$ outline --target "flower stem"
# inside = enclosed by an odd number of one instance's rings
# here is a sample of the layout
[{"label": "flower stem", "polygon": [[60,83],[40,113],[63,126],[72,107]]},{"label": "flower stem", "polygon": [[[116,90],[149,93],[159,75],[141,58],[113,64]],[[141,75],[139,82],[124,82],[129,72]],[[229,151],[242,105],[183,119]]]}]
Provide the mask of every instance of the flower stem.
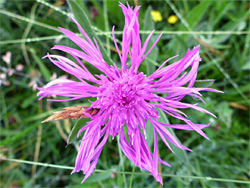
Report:
[{"label": "flower stem", "polygon": [[133,187],[132,186],[133,179],[134,175],[135,169],[136,166],[134,165],[132,172],[131,178],[129,186],[129,188]]},{"label": "flower stem", "polygon": [[[119,154],[120,160],[120,166],[122,167],[122,171],[124,172],[125,171],[123,157],[119,142],[119,139],[120,135],[118,135],[117,138],[117,142]],[[123,187],[127,187],[127,185],[125,173],[123,173],[122,172],[123,179],[125,186]]]}]

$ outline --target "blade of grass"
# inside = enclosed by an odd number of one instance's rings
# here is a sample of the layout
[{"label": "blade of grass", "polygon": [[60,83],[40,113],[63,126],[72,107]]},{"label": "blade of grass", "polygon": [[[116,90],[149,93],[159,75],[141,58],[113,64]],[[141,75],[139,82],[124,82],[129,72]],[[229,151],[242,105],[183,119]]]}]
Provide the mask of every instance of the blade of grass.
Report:
[{"label": "blade of grass", "polygon": [[[61,126],[60,121],[52,121],[54,122],[59,133],[63,140],[67,143],[68,139],[68,138],[63,129]],[[51,111],[51,105],[50,107],[51,102],[47,101],[46,106],[47,111]],[[75,147],[78,151],[79,147],[75,142],[74,144]]]},{"label": "blade of grass", "polygon": [[90,120],[83,118],[78,119],[77,121],[71,130],[68,136],[67,141],[67,145],[71,144],[75,141],[77,136],[76,136],[81,127],[85,125],[83,124],[86,124],[87,120],[88,121]]},{"label": "blade of grass", "polygon": [[26,126],[27,128],[23,130],[19,133],[12,137],[9,137],[5,139],[0,141],[0,145],[6,145],[6,144],[8,145],[17,140],[23,137],[25,137],[26,134],[27,136],[29,132],[36,128],[40,125],[40,122],[36,122],[38,123],[35,123],[31,126]]},{"label": "blade of grass", "polygon": [[112,64],[112,60],[110,58],[107,54],[106,50],[105,50],[101,41],[98,36],[97,36],[92,28],[89,20],[86,14],[78,4],[73,0],[67,0],[69,7],[70,5],[71,11],[74,15],[75,18],[84,30],[87,33],[91,40],[93,40],[93,38],[95,38],[105,61],[107,61],[108,64]]},{"label": "blade of grass", "polygon": [[[34,158],[34,162],[37,162],[38,160],[40,149],[41,142],[42,130],[42,126],[41,124],[38,126],[37,137],[35,151]],[[34,165],[32,167],[32,172],[33,184],[35,187],[36,183],[36,167],[38,166]],[[42,102],[41,99],[38,103],[39,113],[42,113],[43,109],[42,111]]]},{"label": "blade of grass", "polygon": [[[189,163],[189,158],[188,158],[186,150],[181,149],[172,144],[171,142],[167,140],[167,141],[171,147],[174,152],[174,153],[177,157],[178,158],[183,162],[188,165]],[[166,114],[161,110],[157,109],[158,113],[159,113],[160,117],[159,121],[169,124],[171,123],[169,121]],[[176,136],[174,130],[168,127],[167,126],[167,130],[181,143],[177,137]]]},{"label": "blade of grass", "polygon": [[[210,34],[217,35],[224,35],[228,34],[235,35],[245,35],[250,34],[250,32],[248,31],[196,31],[192,32],[186,31],[155,31],[154,34],[158,34],[163,33],[163,35],[201,35],[199,34],[208,35],[212,35]],[[13,44],[25,42],[25,43],[42,41],[45,40],[52,40],[60,38],[67,38],[67,36],[63,35],[55,35],[53,36],[39,37],[22,39],[8,40],[0,41],[0,45],[11,44]],[[97,31],[96,34],[97,35],[104,35],[112,39],[112,36],[111,38],[112,32],[110,31],[101,31],[95,27],[92,28]],[[145,31],[141,30],[140,33],[142,35],[151,33],[153,31]],[[122,33],[122,31],[115,31],[116,36],[117,35],[121,35]],[[79,34],[78,34],[79,36],[81,35]]]},{"label": "blade of grass", "polygon": [[10,40],[0,41],[0,45],[12,44],[25,43],[37,42],[45,40],[52,40],[61,38],[65,38],[68,36],[62,35],[54,35],[54,36],[38,37],[32,38],[20,39]]},{"label": "blade of grass", "polygon": [[[150,5],[147,10],[145,15],[143,29],[146,30],[154,30],[154,24],[151,13],[152,9]],[[149,53],[147,57],[152,60],[155,61],[156,61],[158,56],[159,50],[159,49],[156,45],[150,53]],[[147,75],[151,75],[155,70],[155,65],[151,62],[146,59],[146,65]],[[150,38],[146,51],[148,51],[154,43],[153,37]],[[142,35],[142,41],[145,42],[147,37],[146,35]]]},{"label": "blade of grass", "polygon": [[[186,26],[189,31],[190,29],[190,31],[194,29],[197,24],[198,24],[205,13],[209,7],[211,2],[212,1],[205,0],[203,1],[198,4],[191,10],[187,13],[187,17],[185,19],[185,27],[183,27],[183,24],[180,29],[181,30],[185,30],[185,28]],[[181,16],[181,14],[178,15]]]},{"label": "blade of grass", "polygon": [[216,63],[216,61],[214,61],[212,56],[208,53],[207,56],[208,54],[209,59],[206,57],[203,58],[207,61],[211,61],[223,75],[228,81],[235,89],[238,94],[240,94],[240,95],[250,106],[250,102],[249,102],[247,97],[239,88],[238,84],[232,80],[231,76],[226,72],[220,64]]},{"label": "blade of grass", "polygon": [[129,186],[129,188],[132,188],[132,184],[134,175],[135,169],[136,166],[134,165],[132,172],[131,178]]},{"label": "blade of grass", "polygon": [[1,116],[0,120],[2,121],[3,119],[4,127],[7,128],[9,127],[8,118],[5,116],[3,115],[7,113],[7,108],[5,98],[5,93],[3,90],[0,95],[1,97],[1,104],[0,102],[1,106],[0,104],[1,108]]},{"label": "blade of grass", "polygon": [[[181,175],[165,174],[161,174],[161,176],[165,177],[180,178],[193,179],[209,181],[224,182],[240,183],[245,184],[250,184],[250,181],[246,181],[233,179],[229,179],[210,177],[191,176]],[[75,167],[61,165],[57,165],[45,163],[29,161],[16,159],[4,158],[0,158],[0,160],[7,161],[17,162],[31,165],[35,164],[39,166],[55,168],[73,170],[74,168]],[[123,171],[107,170],[95,169],[95,172],[111,172],[119,174],[125,174],[147,175],[151,175],[150,173],[144,172],[131,172]]]},{"label": "blade of grass", "polygon": [[49,3],[42,0],[36,0],[37,2],[49,7],[54,10],[61,13],[62,14],[66,16],[70,17],[70,14],[53,5]]},{"label": "blade of grass", "polygon": [[[105,28],[105,32],[108,32],[109,30],[108,18],[107,5],[107,0],[104,0],[103,3],[103,8],[104,20]],[[106,36],[107,53],[107,54],[110,58],[111,53],[110,48],[110,42],[109,37]]]},{"label": "blade of grass", "polygon": [[50,72],[41,60],[36,54],[35,50],[32,48],[31,47],[30,51],[32,55],[39,67],[43,76],[45,77],[47,81],[49,81],[51,76]]},{"label": "blade of grass", "polygon": [[[21,44],[21,48],[25,59],[25,63],[26,62],[28,66],[30,66],[30,62],[26,47],[25,42],[24,42]],[[24,33],[22,37],[22,39],[24,39],[25,40],[27,37],[30,31],[33,24],[32,23],[28,23],[27,27],[25,28]],[[32,7],[31,10],[30,19],[33,20],[35,19],[35,12],[38,5],[36,2]]]},{"label": "blade of grass", "polygon": [[57,28],[53,26],[45,24],[41,22],[35,21],[37,20],[32,20],[32,19],[21,16],[10,12],[2,9],[0,9],[0,14],[3,14],[8,16],[11,17],[24,21],[30,23],[43,27],[47,29],[53,30],[59,32],[61,31]]},{"label": "blade of grass", "polygon": [[[120,145],[119,143],[119,139],[120,135],[118,135],[117,138],[117,144],[119,153],[120,163],[121,168],[122,166],[122,171],[124,171],[125,170],[124,165],[124,160]],[[127,187],[127,183],[125,173],[122,174],[123,178],[123,181],[125,185],[123,186],[126,187]]]}]

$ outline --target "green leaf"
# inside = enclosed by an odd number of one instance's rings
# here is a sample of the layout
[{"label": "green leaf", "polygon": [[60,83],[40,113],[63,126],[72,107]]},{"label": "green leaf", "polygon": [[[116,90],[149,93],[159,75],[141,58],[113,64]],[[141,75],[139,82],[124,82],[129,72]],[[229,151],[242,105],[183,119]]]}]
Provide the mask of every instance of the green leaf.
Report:
[{"label": "green leaf", "polygon": [[34,59],[39,66],[40,69],[42,74],[46,79],[47,81],[50,80],[51,75],[50,72],[46,67],[39,57],[37,56],[35,51],[32,47],[29,51],[30,51]]},{"label": "green leaf", "polygon": [[147,121],[146,126],[146,130],[145,128],[147,136],[147,137],[146,141],[150,149],[152,147],[154,139],[154,136],[153,127],[150,121]]},{"label": "green leaf", "polygon": [[194,84],[194,87],[199,88],[207,88],[211,86],[214,82],[216,80],[212,79],[209,79],[205,80],[196,80]]},{"label": "green leaf", "polygon": [[74,15],[74,17],[84,30],[90,38],[92,40],[93,40],[93,36],[95,38],[99,47],[101,52],[104,59],[108,64],[112,64],[112,60],[107,55],[107,53],[103,46],[101,41],[97,35],[96,35],[91,26],[91,24],[89,20],[87,15],[86,14],[82,9],[76,2],[75,0],[67,0],[68,3],[70,7],[72,12]]},{"label": "green leaf", "polygon": [[[147,59],[150,59],[152,61],[156,61],[158,56],[159,50],[157,46],[156,45],[150,53],[145,60],[146,64],[147,71],[147,75],[151,75],[155,70],[155,65]],[[143,29],[145,31],[153,31],[154,29],[154,22],[152,18],[151,13],[152,9],[150,5],[147,9],[144,20]],[[147,52],[151,47],[154,43],[153,36],[152,36],[148,44],[146,51]],[[143,34],[142,37],[142,41],[145,42],[147,35]]]},{"label": "green leaf", "polygon": [[[94,7],[97,9],[98,15],[96,15],[94,19],[97,27],[102,30],[105,30],[104,18],[103,9],[100,4],[100,1],[98,0],[91,0],[91,3],[92,1]],[[103,4],[105,3],[104,1]]]},{"label": "green leaf", "polygon": [[244,70],[250,70],[250,60],[244,64],[241,69]]},{"label": "green leaf", "polygon": [[116,27],[120,27],[123,28],[124,26],[124,16],[122,11],[117,11],[117,10],[119,3],[120,2],[124,4],[126,4],[127,1],[123,0],[112,0],[112,3],[107,3],[107,6],[109,15],[108,15],[110,20],[114,23],[116,23]]},{"label": "green leaf", "polygon": [[[151,6],[149,6],[146,11],[143,25],[143,30],[146,31],[152,31],[154,28],[154,24],[151,13],[152,9]],[[142,36],[142,41],[144,42],[146,39],[147,37],[144,33]]]},{"label": "green leaf", "polygon": [[234,6],[232,2],[232,1],[225,0],[218,3],[214,1],[212,6],[214,6],[215,7],[211,14],[210,18],[209,22],[210,20],[210,27],[215,29],[217,28],[213,28],[219,23],[219,20],[220,22],[222,18],[223,20],[223,15],[224,17],[226,13],[230,10],[232,10],[233,6]]},{"label": "green leaf", "polygon": [[[18,140],[18,139],[26,137],[30,131],[31,132],[34,129],[38,127],[38,126],[42,124],[39,122],[37,122],[33,124],[34,125],[29,126],[25,129],[23,130],[19,133],[13,136],[9,137],[8,137],[5,139],[1,141],[0,140],[0,145],[7,145],[5,144],[9,145],[13,142]],[[0,131],[1,133],[1,129],[2,129],[1,127]]]},{"label": "green leaf", "polygon": [[[166,139],[170,146],[174,152],[174,153],[177,157],[178,158],[182,161],[187,164],[189,164],[189,159],[188,159],[186,150],[183,150],[177,147],[170,142]],[[150,148],[152,147],[154,140],[153,127],[149,120],[148,122],[147,120],[146,127],[147,138],[146,140],[149,147]],[[157,110],[160,116],[159,121],[162,122],[169,124],[169,121],[166,115],[162,110],[158,109]],[[166,127],[167,130],[181,143],[179,139],[176,136],[173,129]]]},{"label": "green leaf", "polygon": [[88,2],[80,0],[75,0],[76,2],[82,9],[84,11],[90,22],[91,24],[91,19],[90,21],[91,15],[86,6],[86,3]]},{"label": "green leaf", "polygon": [[228,103],[229,102],[224,101],[216,105],[216,110],[215,108],[216,112],[217,110],[218,116],[227,127],[229,129],[230,129],[232,125],[233,111],[230,107]]},{"label": "green leaf", "polygon": [[[209,6],[211,2],[212,1],[206,0],[204,1],[203,1],[192,9],[185,18],[190,27],[191,30],[193,30],[201,20],[204,14],[206,13]],[[186,29],[184,25],[181,25],[180,30]]]},{"label": "green leaf", "polygon": [[110,179],[112,175],[112,172],[101,172],[103,173],[94,174],[89,177],[86,181],[85,183],[92,183],[101,182],[107,179]]},{"label": "green leaf", "polygon": [[75,141],[76,137],[77,134],[80,128],[84,126],[83,125],[88,121],[88,118],[81,118],[78,120],[77,121],[74,126],[71,130],[67,140],[67,145],[71,144]]},{"label": "green leaf", "polygon": [[[188,165],[189,163],[189,161],[186,150],[183,150],[177,147],[170,142],[166,139],[170,146],[174,152],[174,153],[177,157],[178,158],[182,161]],[[169,121],[165,113],[161,110],[157,110],[159,113],[160,117],[159,121],[169,124]],[[167,130],[180,142],[178,143],[181,143],[177,137],[176,136],[173,129],[172,129],[168,127],[167,126]]]},{"label": "green leaf", "polygon": [[22,108],[26,108],[32,104],[34,104],[34,101],[37,101],[37,96],[33,94],[33,95],[30,96],[24,99],[21,105]]}]

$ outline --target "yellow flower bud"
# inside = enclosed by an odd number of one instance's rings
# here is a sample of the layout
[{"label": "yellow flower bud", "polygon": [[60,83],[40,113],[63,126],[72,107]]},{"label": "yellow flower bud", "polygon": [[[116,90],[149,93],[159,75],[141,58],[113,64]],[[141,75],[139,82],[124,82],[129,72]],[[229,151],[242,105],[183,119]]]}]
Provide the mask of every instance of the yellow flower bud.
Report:
[{"label": "yellow flower bud", "polygon": [[176,15],[172,15],[168,18],[168,22],[171,24],[174,24],[178,21],[178,17]]},{"label": "yellow flower bud", "polygon": [[157,22],[160,21],[158,22],[162,21],[162,16],[160,12],[158,11],[153,10],[151,11],[152,19],[155,21],[153,22]]}]

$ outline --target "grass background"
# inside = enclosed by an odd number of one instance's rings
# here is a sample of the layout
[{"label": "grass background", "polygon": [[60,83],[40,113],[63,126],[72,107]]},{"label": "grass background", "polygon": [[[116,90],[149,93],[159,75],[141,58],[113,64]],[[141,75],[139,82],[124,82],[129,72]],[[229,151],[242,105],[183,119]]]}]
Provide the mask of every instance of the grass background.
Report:
[{"label": "grass background", "polygon": [[[203,60],[199,68],[198,79],[217,79],[212,87],[224,91],[224,94],[204,92],[204,98],[207,103],[199,105],[216,114],[218,118],[216,119],[195,111],[189,110],[185,111],[193,122],[211,123],[210,127],[204,130],[212,141],[207,141],[195,132],[181,131],[174,132],[186,147],[193,149],[192,153],[179,151],[174,154],[169,152],[163,143],[159,141],[160,156],[173,167],[159,166],[163,176],[164,187],[248,187],[250,175],[249,158],[249,106],[250,102],[249,91],[250,84],[249,79],[250,60],[249,55],[249,30],[250,2],[225,0],[215,1],[188,1],[184,0],[172,1],[165,1],[129,1],[129,5],[141,4],[140,19],[142,38],[154,27],[157,32],[152,38],[156,39],[158,33],[163,31],[163,36],[158,43],[157,48],[141,66],[141,71],[147,73],[167,59],[177,54],[183,57],[188,48],[201,44],[201,56]],[[77,153],[78,141],[65,148],[68,135],[76,121],[68,120],[41,124],[41,121],[55,111],[67,106],[82,105],[86,104],[87,100],[81,100],[61,103],[49,102],[45,100],[39,101],[36,96],[37,91],[32,88],[36,85],[41,86],[56,77],[66,75],[46,59],[40,60],[47,52],[59,54],[59,52],[49,50],[55,43],[75,47],[71,41],[63,37],[57,28],[58,26],[79,32],[69,17],[70,9],[68,4],[64,0],[48,1],[39,0],[35,1],[3,0],[0,4],[0,21],[1,75],[0,107],[1,111],[0,122],[0,157],[25,161],[10,161],[0,160],[1,178],[0,183],[1,187],[124,187],[130,186],[135,187],[161,187],[152,176],[136,167],[120,152],[116,140],[109,140],[104,148],[98,163],[97,169],[87,181],[80,186],[80,182],[84,177],[81,173],[70,175],[71,170],[62,168],[72,167]],[[117,38],[121,40],[120,32],[123,28],[124,20],[121,9],[117,6],[119,1],[114,0],[100,1],[95,0],[83,1],[77,0],[79,6],[83,8],[90,20],[93,27],[113,61],[118,62],[118,55],[113,51],[114,45],[110,33],[112,26],[116,24]],[[150,10],[158,10],[164,19],[160,22],[153,23]],[[179,19],[175,24],[171,24],[166,21],[172,15],[176,15]],[[7,52],[11,53],[10,63],[6,63],[3,59]],[[27,160],[36,163],[41,162],[41,166],[25,163]],[[175,119],[168,117],[171,123],[179,123]],[[196,103],[195,99],[187,98],[186,101]],[[54,164],[59,166],[48,167],[44,164]],[[95,73],[97,71],[89,66],[90,70]]]}]

